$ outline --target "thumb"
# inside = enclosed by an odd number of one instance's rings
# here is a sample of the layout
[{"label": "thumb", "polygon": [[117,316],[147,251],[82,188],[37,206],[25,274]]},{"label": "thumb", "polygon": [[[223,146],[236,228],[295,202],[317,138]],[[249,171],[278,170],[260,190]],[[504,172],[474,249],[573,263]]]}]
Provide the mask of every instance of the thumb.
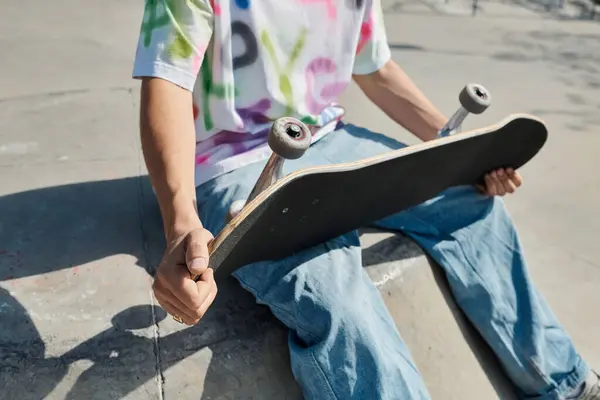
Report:
[{"label": "thumb", "polygon": [[209,258],[208,243],[213,239],[212,235],[205,229],[191,231],[187,238],[186,249],[186,264],[191,274],[198,275],[202,275],[207,270]]}]

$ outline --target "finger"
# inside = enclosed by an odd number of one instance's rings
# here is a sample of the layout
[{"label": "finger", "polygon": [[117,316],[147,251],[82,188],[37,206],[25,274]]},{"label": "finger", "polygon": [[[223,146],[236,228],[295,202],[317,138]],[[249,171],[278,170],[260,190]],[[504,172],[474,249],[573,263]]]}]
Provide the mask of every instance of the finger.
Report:
[{"label": "finger", "polygon": [[194,321],[188,316],[180,310],[167,300],[161,297],[157,297],[157,301],[164,310],[173,317],[180,319],[182,323],[189,326],[195,325],[196,321]]},{"label": "finger", "polygon": [[197,323],[197,318],[194,318],[194,313],[189,310],[181,301],[179,301],[171,291],[162,285],[160,281],[155,281],[154,295],[161,306],[170,314],[174,316],[178,316],[183,319],[185,323],[189,325]]},{"label": "finger", "polygon": [[492,178],[491,174],[486,174],[484,179],[486,184],[487,191],[485,192],[490,196],[495,196],[497,193],[496,186],[494,181]]},{"label": "finger", "polygon": [[[214,279],[214,272],[210,267],[200,278],[200,279],[197,283],[200,297],[204,297],[204,301],[198,310],[195,310],[195,314],[198,318],[202,318],[208,309],[212,304],[218,292],[216,283]],[[206,297],[203,295],[206,294]]]},{"label": "finger", "polygon": [[216,285],[214,287],[209,294],[198,311],[198,315],[199,319],[203,318],[206,313],[211,305],[212,305],[215,299],[218,292]]},{"label": "finger", "polygon": [[495,186],[496,194],[499,196],[503,196],[505,193],[505,191],[497,171],[496,170],[491,172],[491,177],[493,181]]},{"label": "finger", "polygon": [[521,186],[523,181],[522,177],[521,176],[518,172],[511,168],[507,168],[507,172],[510,179],[514,184],[517,188]]},{"label": "finger", "polygon": [[[184,314],[188,319],[190,321],[194,324],[198,322],[200,318],[196,309],[192,309],[190,308],[175,296],[175,294],[167,290],[167,292],[163,292],[163,294],[170,303]],[[181,318],[184,316],[180,314]]]},{"label": "finger", "polygon": [[202,296],[204,294],[208,295],[208,293],[216,287],[216,283],[214,279],[214,271],[212,268],[208,268],[200,277],[196,284],[198,289],[198,293]]},{"label": "finger", "polygon": [[199,306],[192,308],[182,302],[171,293],[162,293],[167,295],[167,299],[176,307],[187,315],[195,324],[202,318],[216,296],[217,290],[216,284],[214,279],[213,270],[209,268],[201,277],[199,281],[195,283],[197,287]]},{"label": "finger", "polygon": [[207,270],[209,257],[208,246],[209,241],[213,239],[212,233],[204,229],[191,232],[187,239],[186,248],[186,262],[188,269],[192,274],[199,275],[203,274]]},{"label": "finger", "polygon": [[516,190],[516,186],[514,184],[509,178],[508,174],[503,170],[499,170],[498,173],[499,178],[501,185],[502,183],[503,188],[506,193],[512,193]]},{"label": "finger", "polygon": [[168,290],[163,290],[163,293],[168,291],[182,308],[186,310],[192,315],[194,310],[197,310],[202,304],[204,297],[200,298],[196,282],[192,280],[189,272],[184,264],[178,264],[171,267],[169,273],[165,273],[162,268],[159,268],[157,280]]},{"label": "finger", "polygon": [[[209,291],[208,295],[198,310],[198,318],[203,318],[206,313],[206,312],[213,302],[217,296],[217,286],[214,282],[213,278],[213,283],[210,288],[210,293]],[[208,271],[204,273],[206,275],[209,271],[213,272],[210,268]]]},{"label": "finger", "polygon": [[173,316],[173,318],[179,322],[190,326],[195,324],[194,319],[187,315],[184,311],[180,309],[171,302],[160,292],[155,292],[155,297],[160,306],[169,314]]}]

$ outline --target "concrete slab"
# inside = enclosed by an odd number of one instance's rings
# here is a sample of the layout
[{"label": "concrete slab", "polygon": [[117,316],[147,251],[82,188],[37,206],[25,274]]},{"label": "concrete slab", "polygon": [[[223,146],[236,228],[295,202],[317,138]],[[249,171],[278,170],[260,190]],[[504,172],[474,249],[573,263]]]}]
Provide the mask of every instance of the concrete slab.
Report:
[{"label": "concrete slab", "polygon": [[34,0],[24,0],[5,4],[3,8],[0,38],[0,47],[10,50],[10,55],[2,59],[2,70],[10,72],[0,75],[1,97],[5,99],[47,93],[60,93],[92,88],[105,88],[131,87],[131,70],[144,2],[125,2],[118,0],[108,0],[96,3],[82,3],[75,0],[62,0],[52,5],[41,4]]},{"label": "concrete slab", "polygon": [[1,103],[0,114],[5,127],[0,134],[0,317],[0,385],[3,389],[0,398],[15,399],[68,398],[158,398],[160,394],[157,382],[156,328],[151,307],[150,279],[145,270],[146,262],[143,249],[142,209],[139,148],[132,133],[133,107],[129,92],[113,93],[109,92],[81,93],[34,97]]},{"label": "concrete slab", "polygon": [[388,10],[410,14],[434,14],[448,16],[468,17],[472,16],[490,18],[530,19],[531,18],[564,20],[598,20],[598,11],[594,12],[592,0],[574,0],[570,1],[556,0],[392,0],[384,1]]},{"label": "concrete slab", "polygon": [[[0,146],[0,167],[42,165],[67,165],[71,162],[92,166],[96,163],[109,160],[126,160],[137,169],[138,163],[136,157],[139,139],[134,133],[137,129],[135,103],[139,97],[137,90],[125,88],[107,88],[103,89],[91,89],[43,95],[20,97],[15,99],[0,101],[0,120],[5,121],[5,128],[0,134],[2,142]],[[133,174],[139,173],[138,169],[129,170]]]}]

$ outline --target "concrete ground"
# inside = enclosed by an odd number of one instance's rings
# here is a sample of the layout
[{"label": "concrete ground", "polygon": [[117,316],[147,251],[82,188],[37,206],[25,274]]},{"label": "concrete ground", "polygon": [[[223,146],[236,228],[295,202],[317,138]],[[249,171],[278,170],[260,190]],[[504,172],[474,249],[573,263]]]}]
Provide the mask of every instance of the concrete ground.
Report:
[{"label": "concrete ground", "polygon": [[[290,372],[281,371],[288,366],[284,329],[233,282],[226,283],[206,320],[194,328],[181,328],[152,304],[150,273],[160,258],[162,242],[157,210],[147,179],[137,135],[138,84],[129,78],[143,3],[112,0],[85,3],[67,0],[50,3],[22,0],[4,5],[0,20],[0,196],[0,399],[78,399],[243,398],[242,389],[261,399],[297,398],[299,394]],[[576,346],[590,364],[600,368],[600,317],[595,306],[600,302],[600,247],[596,245],[600,230],[600,182],[598,152],[600,148],[600,24],[580,18],[576,8],[547,13],[534,3],[481,2],[477,17],[470,17],[470,3],[459,0],[432,2],[383,0],[392,55],[448,116],[457,106],[457,94],[466,82],[481,82],[491,90],[494,104],[484,115],[467,119],[465,130],[494,122],[512,112],[532,113],[547,121],[551,139],[539,156],[522,170],[527,182],[518,194],[506,200],[519,229],[534,280],[572,336]],[[392,292],[411,277],[403,272],[413,259],[423,259],[420,250],[405,240],[368,232],[364,234],[366,267],[378,264],[386,269],[373,273],[391,309],[403,309],[398,322],[409,344],[434,347],[435,353],[416,352],[415,358],[436,399],[463,386],[462,399],[494,398],[475,395],[465,387],[466,355],[451,359],[443,326],[437,326],[434,334],[418,329],[420,319],[437,313],[418,301],[426,292],[412,293],[408,287]],[[343,96],[350,120],[403,139],[413,140],[351,87]],[[433,343],[416,343],[418,337],[432,338]]]}]

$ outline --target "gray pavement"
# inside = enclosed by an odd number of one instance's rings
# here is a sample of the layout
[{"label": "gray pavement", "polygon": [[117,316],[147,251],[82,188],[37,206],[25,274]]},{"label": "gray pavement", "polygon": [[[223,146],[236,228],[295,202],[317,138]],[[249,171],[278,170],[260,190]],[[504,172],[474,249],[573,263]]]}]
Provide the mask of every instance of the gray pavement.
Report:
[{"label": "gray pavement", "polygon": [[[285,332],[263,307],[254,305],[251,297],[229,281],[205,320],[195,328],[181,328],[153,304],[150,275],[160,258],[162,242],[158,212],[147,179],[137,135],[138,84],[129,78],[143,3],[109,0],[95,4],[64,0],[49,4],[25,0],[4,4],[0,22],[0,158],[0,399],[217,399],[244,398],[243,390],[259,399],[299,398],[299,392],[288,369]],[[544,119],[550,128],[550,141],[537,158],[523,169],[526,182],[520,193],[506,200],[518,227],[534,279],[588,362],[600,369],[600,317],[595,306],[600,302],[600,216],[599,134],[600,112],[600,23],[584,19],[574,6],[551,13],[532,3],[482,1],[477,17],[471,18],[470,2],[454,0],[448,2],[384,1],[388,33],[394,57],[448,116],[457,107],[457,94],[466,82],[480,82],[491,90],[495,102],[486,114],[466,120],[465,129],[492,123],[512,112],[532,113]],[[365,263],[384,296],[435,398],[506,398],[477,349],[472,357],[449,313],[431,273],[415,274],[427,270],[422,252],[409,241],[367,231],[364,236]],[[351,87],[343,96],[351,120],[410,142],[414,141]],[[479,384],[487,375],[495,389],[491,391]]]}]

